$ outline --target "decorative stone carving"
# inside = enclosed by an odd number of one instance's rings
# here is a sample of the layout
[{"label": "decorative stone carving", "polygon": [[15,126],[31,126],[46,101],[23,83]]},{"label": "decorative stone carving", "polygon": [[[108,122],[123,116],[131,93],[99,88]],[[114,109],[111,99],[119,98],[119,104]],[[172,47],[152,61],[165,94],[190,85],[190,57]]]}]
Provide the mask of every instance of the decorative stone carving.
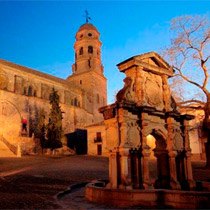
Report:
[{"label": "decorative stone carving", "polygon": [[127,123],[127,142],[130,142],[130,145],[134,147],[139,147],[140,145],[140,138],[138,126],[136,122],[134,121],[130,121],[132,122]]},{"label": "decorative stone carving", "polygon": [[181,151],[182,151],[184,147],[183,142],[183,138],[181,130],[178,128],[174,129],[174,135],[173,139],[174,145],[176,149],[176,150]]},{"label": "decorative stone carving", "polygon": [[148,78],[147,79],[145,83],[145,87],[146,87],[145,89],[147,101],[149,105],[154,106],[159,106],[162,102],[162,97],[160,89],[161,87],[160,83],[157,81],[152,80]]},{"label": "decorative stone carving", "polygon": [[118,126],[116,122],[113,122],[106,126],[106,130],[107,140],[106,144],[107,150],[113,149],[113,148],[118,146],[119,144],[118,128]]},{"label": "decorative stone carving", "polygon": [[170,99],[171,105],[171,107],[173,111],[176,111],[177,110],[177,106],[174,98],[173,97],[172,95]]},{"label": "decorative stone carving", "polygon": [[[173,71],[169,65],[155,53],[151,53],[135,56],[117,65],[120,71],[125,73],[127,77],[124,80],[125,83],[123,89],[118,92],[117,97],[117,101],[113,104],[99,109],[104,115],[105,123],[111,127],[111,122],[116,121],[118,126],[114,129],[108,128],[111,132],[107,136],[107,141],[112,145],[112,151],[115,151],[115,159],[110,159],[110,170],[114,165],[115,171],[110,173],[110,186],[122,188],[127,188],[128,185],[138,188],[143,185],[145,189],[155,188],[160,189],[180,189],[180,185],[177,177],[179,167],[176,154],[180,151],[184,153],[180,158],[185,167],[183,171],[185,182],[193,182],[192,175],[188,134],[188,121],[192,119],[189,115],[181,115],[176,109],[175,103],[171,97],[171,93],[167,81],[169,77],[173,76]],[[157,170],[156,180],[152,180],[150,173],[150,165],[151,161],[150,148],[147,142],[148,135],[152,135],[154,138],[155,147],[153,151],[156,158],[155,163]],[[138,158],[133,149],[139,146]],[[110,143],[116,141],[116,136],[119,143],[115,146]],[[154,62],[145,63],[145,59],[154,61]],[[133,151],[129,155],[124,151]],[[114,109],[117,114],[113,114]],[[153,63],[158,64],[154,67]],[[142,178],[137,181],[139,177]]]},{"label": "decorative stone carving", "polygon": [[118,102],[126,101],[129,102],[135,102],[135,84],[134,79],[130,77],[127,77],[123,80],[125,84],[124,85],[123,89],[121,89],[118,93],[116,97]]}]

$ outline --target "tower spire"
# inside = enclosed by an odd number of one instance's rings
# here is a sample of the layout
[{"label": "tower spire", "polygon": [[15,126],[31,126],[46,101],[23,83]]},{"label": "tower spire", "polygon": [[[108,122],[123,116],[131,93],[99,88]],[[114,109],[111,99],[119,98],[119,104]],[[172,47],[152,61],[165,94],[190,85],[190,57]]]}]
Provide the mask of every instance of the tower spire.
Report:
[{"label": "tower spire", "polygon": [[91,21],[91,19],[87,10],[85,10],[86,18],[86,23],[90,22],[89,21],[90,19]]}]

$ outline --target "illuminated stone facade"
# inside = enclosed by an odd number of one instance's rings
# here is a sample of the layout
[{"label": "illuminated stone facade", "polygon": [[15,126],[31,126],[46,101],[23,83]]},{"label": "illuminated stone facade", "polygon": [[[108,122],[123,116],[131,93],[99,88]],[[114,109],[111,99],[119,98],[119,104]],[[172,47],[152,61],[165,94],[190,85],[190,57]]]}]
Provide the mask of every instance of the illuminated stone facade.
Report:
[{"label": "illuminated stone facade", "polygon": [[[1,144],[6,144],[10,150],[15,148],[17,149],[20,144],[22,151],[28,151],[33,150],[35,143],[33,137],[36,127],[40,108],[44,108],[46,115],[46,122],[50,111],[49,95],[53,87],[57,90],[60,97],[60,103],[63,114],[63,127],[64,133],[69,133],[73,132],[77,129],[84,129],[85,126],[100,122],[103,120],[103,116],[98,111],[99,107],[106,105],[107,101],[107,94],[106,79],[103,74],[103,67],[101,61],[101,43],[99,39],[100,34],[92,24],[86,23],[80,27],[76,35],[76,39],[74,47],[75,51],[75,64],[73,64],[72,69],[73,74],[66,79],[59,78],[19,65],[4,60],[0,60],[0,141],[0,150],[1,148]],[[22,120],[27,119],[27,132],[22,130]]]},{"label": "illuminated stone facade", "polygon": [[[185,114],[180,114],[177,109],[168,84],[168,78],[173,77],[173,70],[156,52],[145,53],[145,54],[133,57],[124,61],[118,65],[119,70],[127,75],[124,81],[124,87],[117,93],[117,101],[113,104],[101,108],[100,110],[104,116],[104,121],[107,133],[106,138],[106,145],[109,150],[109,183],[107,186],[111,188],[128,189],[186,189],[191,189],[195,186],[192,175],[191,158],[191,151],[189,139],[189,121],[195,118],[191,115]],[[155,142],[155,147],[152,154],[151,148]],[[151,144],[151,140],[156,141]]]}]

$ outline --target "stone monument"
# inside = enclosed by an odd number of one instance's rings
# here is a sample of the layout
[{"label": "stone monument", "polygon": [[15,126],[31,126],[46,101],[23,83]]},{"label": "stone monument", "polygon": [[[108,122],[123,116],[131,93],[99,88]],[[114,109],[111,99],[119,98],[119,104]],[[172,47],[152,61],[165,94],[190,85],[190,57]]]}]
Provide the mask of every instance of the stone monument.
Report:
[{"label": "stone monument", "polygon": [[[203,199],[201,195],[196,201],[197,192],[192,191],[195,187],[195,183],[192,176],[191,157],[191,152],[189,140],[189,121],[194,118],[192,115],[185,114],[183,115],[178,112],[168,84],[168,78],[173,77],[173,68],[155,52],[151,52],[132,57],[122,62],[117,65],[120,71],[125,73],[124,86],[117,94],[115,103],[99,109],[103,114],[107,132],[107,144],[113,146],[109,152],[109,179],[106,184],[102,183],[93,184],[88,185],[86,189],[86,198],[92,201],[107,204],[121,206],[127,206],[144,205],[149,206],[162,204],[178,208],[190,208],[198,204]],[[195,199],[193,202],[189,201]]]},{"label": "stone monument", "polygon": [[[194,116],[186,115],[181,115],[176,109],[176,105],[169,88],[168,82],[168,78],[173,76],[173,70],[156,52],[153,52],[133,57],[117,65],[120,71],[126,74],[125,83],[123,89],[118,92],[116,103],[110,106],[107,106],[100,109],[104,116],[108,129],[112,127],[115,122],[116,135],[118,135],[118,141],[114,148],[110,151],[110,179],[109,186],[113,188],[120,188],[131,189],[135,188],[146,189],[158,188],[173,189],[184,189],[193,188],[193,181],[190,154],[191,153],[188,136],[188,121]],[[151,135],[154,137],[156,146],[154,150],[154,156],[156,157],[157,171],[157,180],[152,180],[149,175],[149,161],[151,152],[148,143],[148,139]],[[111,141],[116,137],[111,134],[106,141]]]}]

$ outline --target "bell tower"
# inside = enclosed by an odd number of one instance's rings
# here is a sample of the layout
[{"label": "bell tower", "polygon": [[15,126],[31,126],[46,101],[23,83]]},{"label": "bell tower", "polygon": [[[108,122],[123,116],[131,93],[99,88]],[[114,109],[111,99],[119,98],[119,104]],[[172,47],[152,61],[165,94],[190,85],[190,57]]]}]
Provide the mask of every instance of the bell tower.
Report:
[{"label": "bell tower", "polygon": [[88,23],[88,18],[86,18],[86,23],[81,26],[76,34],[75,38],[76,38],[74,46],[75,54],[75,62],[72,66],[72,75],[67,78],[70,84],[80,88],[84,89],[83,108],[87,110],[89,113],[93,114],[93,118],[92,123],[97,123],[103,121],[103,117],[101,113],[99,113],[98,109],[103,106],[107,104],[107,83],[106,79],[103,74],[103,67],[101,59],[101,48],[102,44],[100,40],[99,41],[100,34],[94,25]]},{"label": "bell tower", "polygon": [[90,71],[94,71],[101,75],[103,74],[103,67],[101,61],[101,46],[102,44],[99,39],[100,34],[96,28],[91,24],[89,23],[85,23],[87,24],[82,25],[79,30],[76,34],[76,41],[74,45],[75,55],[75,62],[72,67],[73,74],[84,73],[82,72]]}]

